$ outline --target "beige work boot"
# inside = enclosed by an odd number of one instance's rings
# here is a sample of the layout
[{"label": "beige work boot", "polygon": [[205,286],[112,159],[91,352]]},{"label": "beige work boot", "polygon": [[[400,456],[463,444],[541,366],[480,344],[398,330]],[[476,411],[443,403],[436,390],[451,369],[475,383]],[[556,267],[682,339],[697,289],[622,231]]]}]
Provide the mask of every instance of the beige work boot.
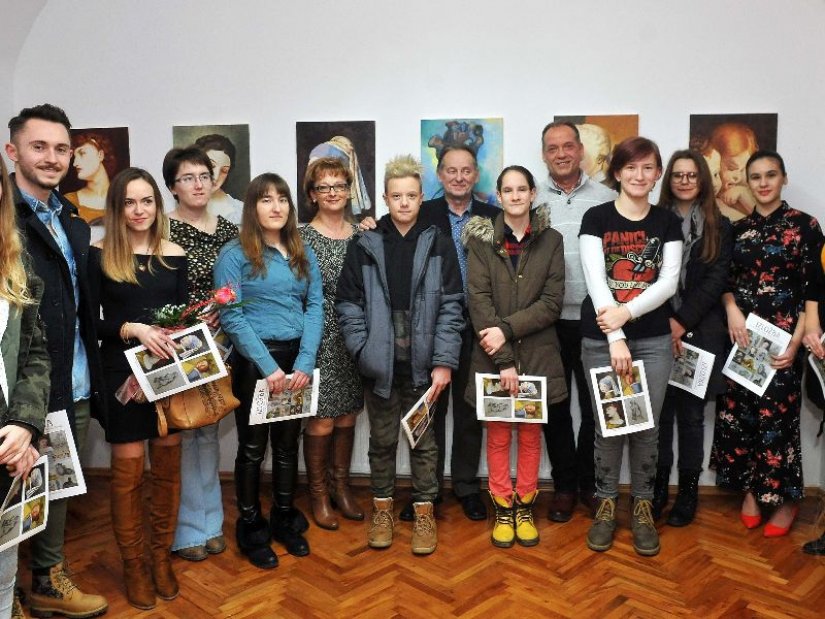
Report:
[{"label": "beige work boot", "polygon": [[391,545],[393,537],[393,517],[392,513],[393,505],[393,500],[391,497],[385,498],[374,497],[372,515],[368,531],[368,545],[373,548],[386,548]]},{"label": "beige work boot", "polygon": [[56,613],[72,619],[81,619],[95,616],[105,613],[108,607],[106,599],[99,595],[83,593],[65,571],[63,563],[59,563],[47,569],[34,571],[32,580],[31,607],[31,614],[38,617],[48,617]]},{"label": "beige work boot", "polygon": [[437,529],[433,511],[433,502],[415,502],[414,507],[415,519],[413,525],[411,544],[413,554],[422,555],[430,554],[435,551],[437,544]]}]

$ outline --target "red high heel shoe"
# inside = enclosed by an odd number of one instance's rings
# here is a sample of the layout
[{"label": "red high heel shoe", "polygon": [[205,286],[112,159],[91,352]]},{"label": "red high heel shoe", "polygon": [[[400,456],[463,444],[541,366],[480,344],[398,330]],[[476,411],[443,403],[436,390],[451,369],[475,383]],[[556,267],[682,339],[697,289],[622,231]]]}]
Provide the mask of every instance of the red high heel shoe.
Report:
[{"label": "red high heel shoe", "polygon": [[764,529],[763,535],[767,538],[772,538],[786,536],[793,524],[799,512],[799,506],[795,504],[792,508],[792,517],[790,522],[787,527],[780,527],[769,522]]},{"label": "red high heel shoe", "polygon": [[761,514],[755,515],[748,515],[740,512],[740,519],[744,526],[748,529],[754,529],[760,526],[762,519]]}]

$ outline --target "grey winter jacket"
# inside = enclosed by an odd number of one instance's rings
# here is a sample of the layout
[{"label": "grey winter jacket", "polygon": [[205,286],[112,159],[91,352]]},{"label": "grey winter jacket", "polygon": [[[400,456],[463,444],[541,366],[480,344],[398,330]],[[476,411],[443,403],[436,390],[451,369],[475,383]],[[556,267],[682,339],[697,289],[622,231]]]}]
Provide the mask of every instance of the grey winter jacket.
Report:
[{"label": "grey winter jacket", "polygon": [[[394,333],[387,275],[384,248],[386,224],[375,230],[362,233],[350,242],[337,287],[335,309],[347,349],[353,357],[363,377],[374,381],[373,393],[388,399],[392,387],[394,363]],[[463,286],[452,240],[441,234],[434,225],[420,232],[415,249],[411,282],[411,365],[413,386],[420,387],[429,384],[431,368],[439,366],[457,369],[464,320],[463,315]]]}]

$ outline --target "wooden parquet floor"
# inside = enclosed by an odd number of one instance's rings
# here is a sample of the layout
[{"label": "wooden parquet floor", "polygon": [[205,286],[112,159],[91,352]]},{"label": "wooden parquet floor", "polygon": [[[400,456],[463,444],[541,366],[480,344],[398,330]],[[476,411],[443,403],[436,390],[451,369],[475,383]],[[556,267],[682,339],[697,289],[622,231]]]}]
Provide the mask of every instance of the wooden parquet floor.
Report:
[{"label": "wooden parquet floor", "polygon": [[[227,551],[197,564],[174,558],[174,567],[181,584],[181,595],[171,603],[160,600],[154,611],[138,611],[127,604],[122,586],[120,558],[111,529],[108,505],[109,482],[105,476],[91,476],[89,495],[72,500],[67,529],[67,553],[76,579],[83,587],[106,595],[110,602],[109,617],[231,618],[418,617],[606,617],[725,617],[822,618],[825,614],[825,560],[800,552],[801,543],[818,535],[814,525],[819,499],[806,499],[795,527],[787,538],[766,540],[759,529],[747,532],[738,521],[739,500],[731,495],[703,495],[696,523],[683,529],[661,526],[662,552],[654,558],[636,556],[630,538],[627,496],[621,497],[616,543],[608,553],[593,553],[583,543],[590,521],[580,507],[570,523],[551,523],[545,518],[549,491],[539,497],[541,544],[533,548],[496,549],[489,543],[490,524],[467,521],[452,496],[439,511],[439,549],[429,557],[414,557],[410,552],[411,524],[397,522],[394,546],[380,552],[366,547],[365,524],[343,520],[339,531],[324,531],[312,525],[307,535],[313,552],[307,558],[294,558],[275,544],[281,566],[268,572],[254,568],[239,554],[234,539],[235,506],[232,482],[223,482]],[[364,508],[370,502],[367,488],[356,489]],[[300,509],[308,509],[308,498],[303,489],[297,502]],[[399,489],[397,510],[408,491]]]}]

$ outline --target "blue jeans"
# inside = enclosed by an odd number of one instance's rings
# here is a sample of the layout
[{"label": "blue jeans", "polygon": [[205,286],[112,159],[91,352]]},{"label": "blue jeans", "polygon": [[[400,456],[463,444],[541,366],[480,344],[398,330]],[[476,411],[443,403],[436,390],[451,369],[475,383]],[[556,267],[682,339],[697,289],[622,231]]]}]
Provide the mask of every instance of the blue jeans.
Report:
[{"label": "blue jeans", "polygon": [[[619,491],[619,483],[625,440],[629,445],[631,496],[643,499],[652,499],[657,466],[658,450],[658,424],[673,360],[672,356],[670,334],[627,341],[633,361],[643,361],[655,426],[651,429],[614,437],[603,437],[600,423],[596,419],[595,432],[594,456],[596,479],[596,493],[599,498],[617,498]],[[582,342],[582,362],[588,375],[591,368],[611,366],[608,341],[583,337]],[[600,409],[591,386],[590,392],[594,415],[599,413]]]},{"label": "blue jeans", "polygon": [[219,423],[196,429],[182,432],[181,471],[181,497],[176,534],[172,547],[173,551],[191,547],[205,545],[206,541],[222,534],[223,512],[221,488],[218,474],[219,460]]},{"label": "blue jeans", "polygon": [[0,552],[0,617],[10,617],[14,596],[14,588],[18,565],[18,544]]}]

